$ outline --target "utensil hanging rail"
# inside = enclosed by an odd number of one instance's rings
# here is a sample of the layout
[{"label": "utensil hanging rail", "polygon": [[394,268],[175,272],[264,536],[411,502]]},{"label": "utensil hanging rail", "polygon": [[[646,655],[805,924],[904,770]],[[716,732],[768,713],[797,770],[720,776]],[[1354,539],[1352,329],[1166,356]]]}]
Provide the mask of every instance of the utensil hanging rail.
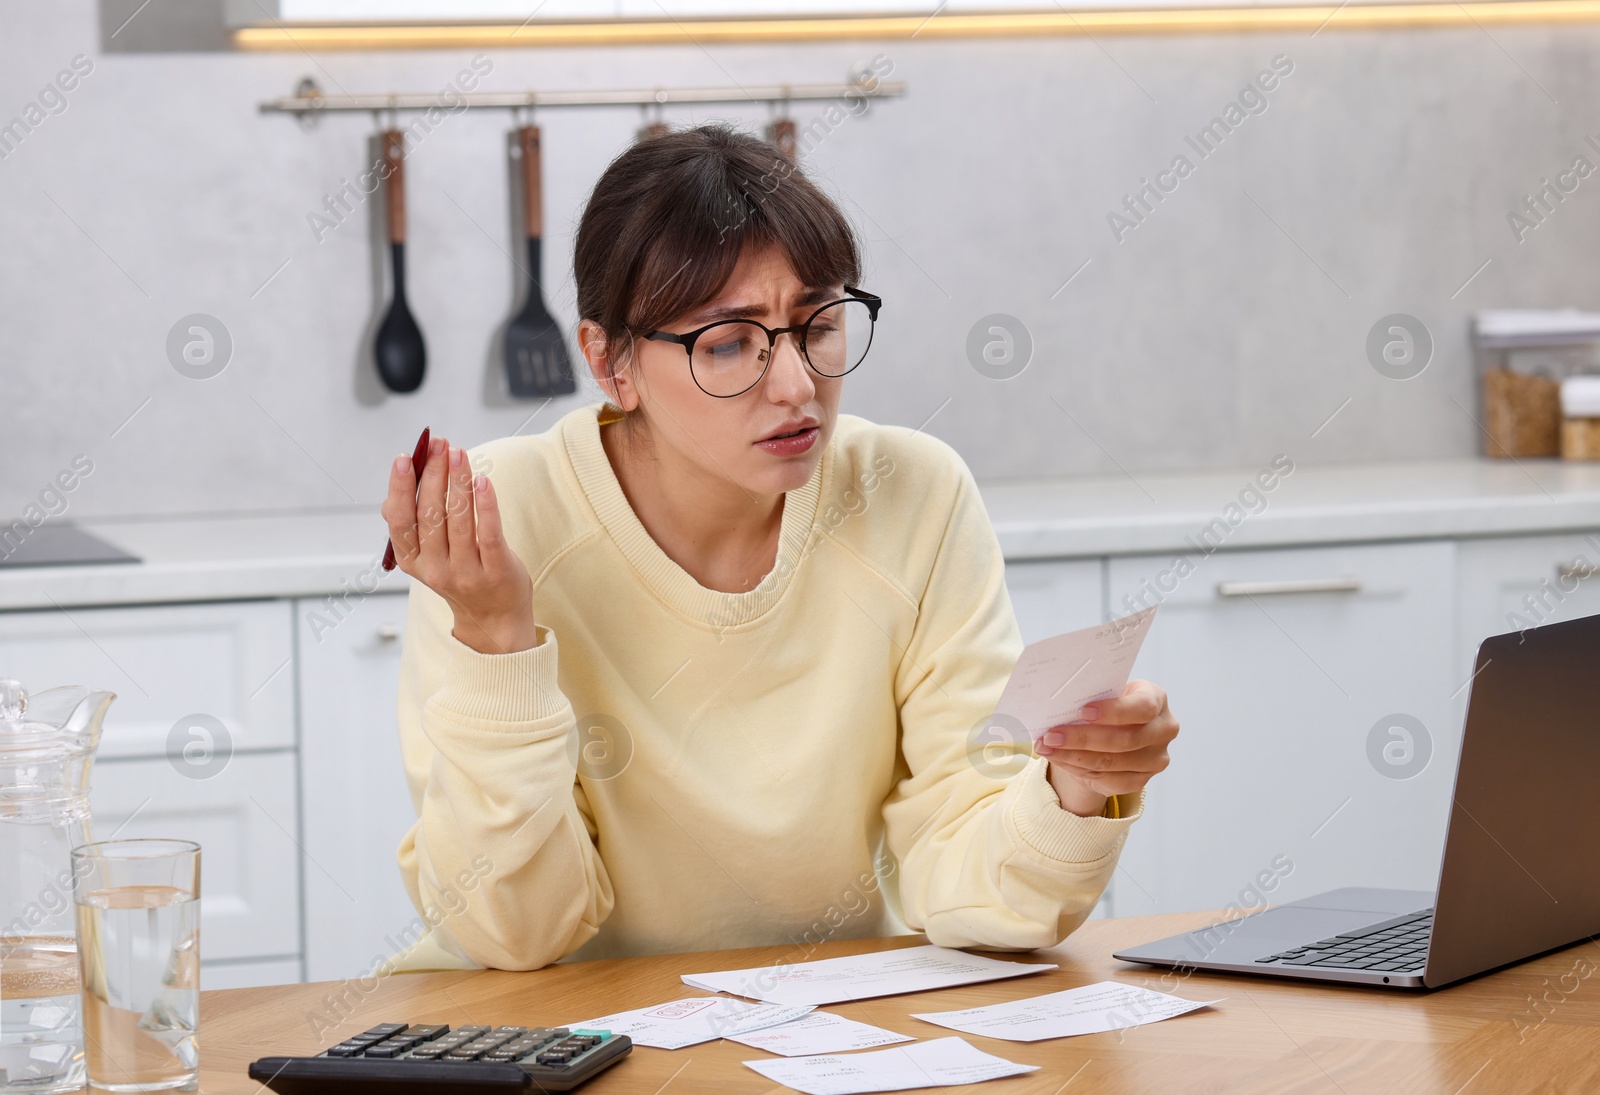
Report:
[{"label": "utensil hanging rail", "polygon": [[705,104],[768,103],[898,97],[905,94],[906,82],[876,80],[870,83],[789,84],[724,87],[453,93],[446,100],[440,92],[339,95],[324,95],[310,80],[304,80],[295,94],[261,102],[259,108],[262,113],[285,113],[303,116],[332,111],[357,112],[423,111],[442,107],[492,109],[521,109],[567,107],[644,106],[689,103]]}]

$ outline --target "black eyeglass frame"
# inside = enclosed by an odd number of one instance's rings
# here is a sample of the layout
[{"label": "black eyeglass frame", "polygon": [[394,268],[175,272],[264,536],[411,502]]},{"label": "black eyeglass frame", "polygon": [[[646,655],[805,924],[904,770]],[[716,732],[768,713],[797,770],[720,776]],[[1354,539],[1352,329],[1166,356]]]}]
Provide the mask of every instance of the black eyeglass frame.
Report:
[{"label": "black eyeglass frame", "polygon": [[[691,370],[691,377],[702,391],[715,398],[734,398],[754,388],[764,376],[770,364],[778,336],[787,333],[794,334],[802,357],[806,364],[820,375],[832,379],[846,375],[860,364],[859,360],[840,374],[827,374],[816,368],[806,350],[805,335],[812,321],[825,310],[837,304],[860,300],[868,307],[870,320],[873,325],[862,360],[870,349],[871,341],[879,311],[883,304],[882,297],[845,284],[844,289],[850,296],[822,304],[801,324],[774,329],[752,319],[734,319],[720,320],[681,334],[659,330],[652,331],[639,336],[650,340],[674,342],[683,345]],[[696,341],[709,330],[737,323],[757,326],[767,333],[769,340],[768,357],[760,373],[745,389],[725,395],[708,392],[695,376],[692,363],[693,348]]]}]

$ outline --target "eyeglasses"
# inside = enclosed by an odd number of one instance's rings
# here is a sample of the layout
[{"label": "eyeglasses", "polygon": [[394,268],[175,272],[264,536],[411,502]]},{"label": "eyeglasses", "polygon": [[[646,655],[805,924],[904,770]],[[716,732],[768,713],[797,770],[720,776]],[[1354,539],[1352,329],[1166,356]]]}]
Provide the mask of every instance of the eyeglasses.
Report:
[{"label": "eyeglasses", "polygon": [[798,325],[773,329],[753,320],[723,320],[680,334],[658,330],[643,335],[646,339],[679,343],[686,349],[693,379],[701,390],[714,397],[727,398],[743,394],[761,380],[771,360],[778,336],[787,333],[795,335],[803,360],[820,375],[832,378],[843,376],[860,364],[870,346],[882,298],[850,286],[843,286],[850,297],[821,305],[806,321]]}]

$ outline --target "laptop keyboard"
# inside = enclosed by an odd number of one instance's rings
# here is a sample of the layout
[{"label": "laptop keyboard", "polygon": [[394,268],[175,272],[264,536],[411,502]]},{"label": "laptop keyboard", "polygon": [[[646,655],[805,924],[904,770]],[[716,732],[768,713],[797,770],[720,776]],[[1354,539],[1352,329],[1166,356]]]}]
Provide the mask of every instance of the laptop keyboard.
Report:
[{"label": "laptop keyboard", "polygon": [[1432,907],[1312,943],[1255,959],[1257,963],[1324,968],[1353,969],[1381,972],[1402,972],[1421,971],[1425,962],[1434,911]]}]

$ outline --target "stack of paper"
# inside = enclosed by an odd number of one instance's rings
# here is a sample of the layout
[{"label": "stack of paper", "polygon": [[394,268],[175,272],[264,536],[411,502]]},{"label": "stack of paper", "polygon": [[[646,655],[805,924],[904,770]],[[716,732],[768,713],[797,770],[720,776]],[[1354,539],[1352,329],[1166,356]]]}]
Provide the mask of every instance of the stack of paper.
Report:
[{"label": "stack of paper", "polygon": [[805,1016],[748,1033],[728,1034],[727,1039],[784,1056],[796,1056],[837,1053],[872,1048],[915,1040],[912,1036],[903,1035],[827,1012],[814,1011]]},{"label": "stack of paper", "polygon": [[[672,1050],[723,1037],[785,1058],[742,1062],[770,1080],[812,1095],[859,1095],[924,1087],[962,1085],[1034,1071],[1040,1066],[1019,1064],[980,1051],[957,1036],[872,1052],[839,1053],[914,1041],[913,1037],[814,1009],[811,1004],[752,1003],[720,997],[692,997],[567,1025],[581,1029],[606,1029],[629,1036],[638,1045]],[[1016,1041],[1031,1041],[1107,1031],[1166,1019],[1219,1002],[1192,1001],[1109,980],[1076,989],[958,1011],[914,1014],[912,1018],[976,1035]],[[896,951],[809,964],[859,963],[842,975],[839,967],[794,989],[846,984],[876,988],[938,978],[953,985],[1016,975],[987,968],[991,964],[1027,973],[1055,966],[1025,966],[954,952],[978,963],[969,965],[934,953],[891,972],[879,964],[858,965],[862,960],[910,953]],[[934,946],[909,950],[942,952]],[[705,974],[695,980],[729,975]]]},{"label": "stack of paper", "polygon": [[618,1013],[566,1025],[577,1029],[600,1029],[628,1035],[635,1044],[654,1048],[675,1049],[737,1034],[741,1034],[789,1022],[813,1010],[810,1006],[784,1006],[748,1003],[723,997],[692,997],[646,1008]]},{"label": "stack of paper", "polygon": [[909,1046],[845,1056],[830,1055],[742,1062],[768,1079],[811,1095],[851,1095],[935,1086],[955,1086],[1036,1071],[1040,1066],[1015,1063],[980,1051],[960,1038],[951,1036]]},{"label": "stack of paper", "polygon": [[1220,1001],[1192,1001],[1135,986],[1106,981],[1070,990],[958,1011],[913,1014],[914,1018],[970,1034],[1017,1041],[1031,1041],[1102,1032],[1164,1020]]},{"label": "stack of paper", "polygon": [[686,985],[708,991],[723,992],[778,1004],[815,1006],[895,994],[919,992],[1019,976],[1058,968],[1054,963],[1028,964],[999,960],[930,944],[921,946],[816,961],[681,976]]}]

